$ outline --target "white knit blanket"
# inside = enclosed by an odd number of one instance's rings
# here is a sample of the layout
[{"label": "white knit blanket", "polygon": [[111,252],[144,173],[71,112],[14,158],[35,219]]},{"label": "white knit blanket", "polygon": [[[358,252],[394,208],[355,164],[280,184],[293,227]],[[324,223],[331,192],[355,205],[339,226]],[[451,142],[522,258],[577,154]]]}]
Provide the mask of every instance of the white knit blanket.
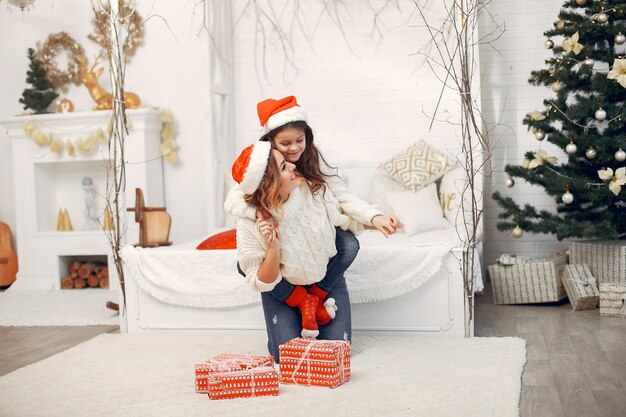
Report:
[{"label": "white knit blanket", "polygon": [[[210,307],[217,308],[243,305],[260,302],[260,295],[251,289],[246,279],[239,275],[236,268],[237,259],[236,250],[195,250],[200,240],[183,245],[149,249],[127,246],[122,249],[126,279],[134,279],[142,290],[164,303],[196,307]],[[442,259],[453,247],[458,246],[455,229],[451,228],[408,237],[400,232],[386,240],[378,231],[366,231],[359,238],[361,248],[355,261],[345,274],[352,303],[360,303],[387,299],[404,294],[417,288],[438,272],[442,266]],[[482,281],[477,284],[477,289],[482,288]]]}]

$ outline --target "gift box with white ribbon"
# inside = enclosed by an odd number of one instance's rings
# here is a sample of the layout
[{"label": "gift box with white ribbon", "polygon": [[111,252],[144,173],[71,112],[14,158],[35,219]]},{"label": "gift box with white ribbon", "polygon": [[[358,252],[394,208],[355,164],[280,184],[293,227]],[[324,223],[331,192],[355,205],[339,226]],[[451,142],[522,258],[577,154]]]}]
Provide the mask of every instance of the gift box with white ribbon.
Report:
[{"label": "gift box with white ribbon", "polygon": [[211,373],[207,378],[208,394],[211,399],[227,399],[266,396],[275,396],[279,394],[278,381],[278,373],[273,367],[265,366],[243,370]]},{"label": "gift box with white ribbon", "polygon": [[281,382],[310,386],[337,387],[350,379],[350,345],[348,341],[340,340],[320,340],[301,338],[297,338],[279,346],[280,368]]},{"label": "gift box with white ribbon", "polygon": [[574,310],[581,310],[594,309],[597,307],[599,299],[599,291],[597,287],[597,281],[591,272],[587,264],[572,264],[566,266],[563,278],[563,284],[571,304]]},{"label": "gift box with white ribbon", "polygon": [[236,371],[265,366],[274,367],[274,360],[272,356],[261,355],[255,356],[251,355],[223,353],[214,357],[203,363],[196,364],[195,369],[195,380],[196,392],[201,393],[208,393],[208,386],[207,379],[208,375],[217,372],[223,372]]}]

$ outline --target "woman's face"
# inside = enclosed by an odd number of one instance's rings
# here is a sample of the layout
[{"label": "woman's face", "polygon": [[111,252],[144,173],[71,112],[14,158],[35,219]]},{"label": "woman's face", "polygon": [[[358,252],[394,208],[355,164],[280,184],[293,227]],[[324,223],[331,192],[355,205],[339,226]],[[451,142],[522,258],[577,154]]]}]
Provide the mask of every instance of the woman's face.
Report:
[{"label": "woman's face", "polygon": [[274,146],[285,158],[288,162],[295,163],[297,162],[304,151],[306,147],[305,135],[304,131],[291,126],[282,129],[274,138],[273,141]]},{"label": "woman's face", "polygon": [[285,197],[289,195],[292,190],[300,185],[302,180],[300,176],[298,176],[295,170],[295,165],[285,160],[282,154],[276,149],[272,149],[272,155],[275,160],[279,169],[281,181],[280,194]]}]

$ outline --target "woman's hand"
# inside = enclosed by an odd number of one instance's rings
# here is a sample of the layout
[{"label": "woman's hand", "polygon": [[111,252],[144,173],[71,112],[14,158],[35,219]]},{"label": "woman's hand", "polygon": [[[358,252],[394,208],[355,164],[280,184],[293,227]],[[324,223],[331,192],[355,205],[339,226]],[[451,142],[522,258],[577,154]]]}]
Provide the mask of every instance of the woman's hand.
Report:
[{"label": "woman's hand", "polygon": [[271,248],[276,249],[280,248],[280,244],[278,228],[278,223],[274,223],[270,220],[267,220],[260,216],[257,216],[257,225],[259,228],[259,230],[264,237]]},{"label": "woman's hand", "polygon": [[397,230],[398,226],[398,222],[395,216],[390,216],[378,215],[373,217],[372,222],[373,227],[380,231],[386,238],[390,235],[394,234]]}]

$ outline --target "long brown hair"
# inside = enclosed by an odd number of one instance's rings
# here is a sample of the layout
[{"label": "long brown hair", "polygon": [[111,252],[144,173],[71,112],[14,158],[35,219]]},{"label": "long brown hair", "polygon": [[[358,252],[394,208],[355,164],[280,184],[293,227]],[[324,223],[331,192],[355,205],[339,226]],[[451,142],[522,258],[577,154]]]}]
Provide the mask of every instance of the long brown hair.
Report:
[{"label": "long brown hair", "polygon": [[313,193],[315,193],[326,186],[326,178],[333,175],[327,175],[323,173],[320,168],[320,159],[328,168],[333,168],[325,159],[321,153],[316,147],[314,143],[314,137],[312,129],[305,121],[295,121],[286,124],[275,129],[262,136],[259,140],[264,141],[270,141],[274,146],[274,139],[282,130],[288,127],[294,128],[304,133],[306,146],[304,151],[295,165],[298,172],[308,183]]},{"label": "long brown hair", "polygon": [[261,214],[263,218],[267,219],[272,217],[272,210],[280,212],[284,202],[280,194],[280,190],[282,182],[280,175],[280,171],[272,151],[270,151],[268,162],[263,178],[258,188],[253,194],[245,195],[244,199],[246,203],[257,206],[257,212]]}]

